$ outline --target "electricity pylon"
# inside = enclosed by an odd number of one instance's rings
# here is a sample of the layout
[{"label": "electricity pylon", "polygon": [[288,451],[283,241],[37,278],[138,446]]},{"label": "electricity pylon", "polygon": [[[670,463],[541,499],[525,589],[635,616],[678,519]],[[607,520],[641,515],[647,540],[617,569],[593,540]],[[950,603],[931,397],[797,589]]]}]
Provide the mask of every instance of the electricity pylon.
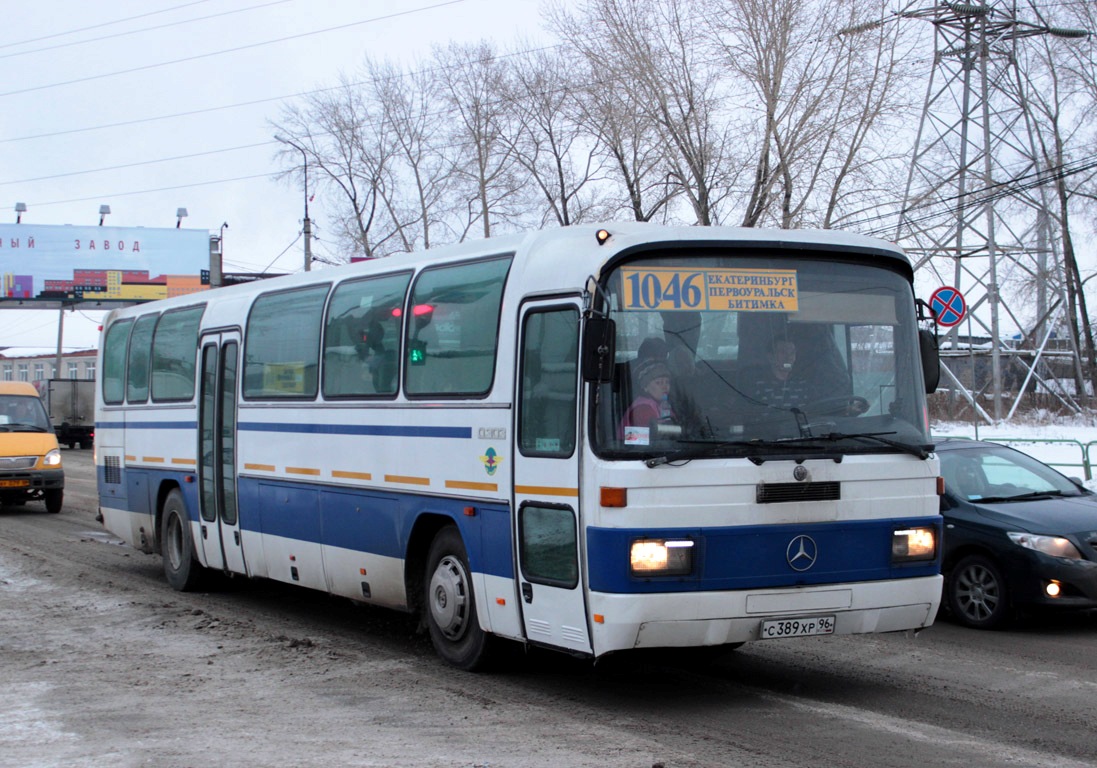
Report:
[{"label": "electricity pylon", "polygon": [[[929,81],[895,239],[915,258],[916,271],[929,271],[943,284],[949,284],[964,293],[972,320],[984,329],[991,340],[991,379],[994,420],[1002,419],[1002,354],[1001,320],[1003,313],[1021,330],[1034,324],[1014,311],[1000,290],[1003,280],[1019,278],[1036,287],[1036,322],[1046,322],[1049,292],[1061,292],[1063,283],[1049,226],[1046,182],[1040,179],[1048,172],[1039,162],[1017,56],[1019,41],[1032,36],[1086,37],[1085,31],[1058,29],[1018,19],[1015,3],[990,0],[966,3],[939,3],[923,7],[907,6],[897,17],[924,20],[935,26],[934,66]],[[1030,314],[1032,294],[1029,290],[1023,310]],[[952,348],[957,348],[957,328],[950,333]]]}]

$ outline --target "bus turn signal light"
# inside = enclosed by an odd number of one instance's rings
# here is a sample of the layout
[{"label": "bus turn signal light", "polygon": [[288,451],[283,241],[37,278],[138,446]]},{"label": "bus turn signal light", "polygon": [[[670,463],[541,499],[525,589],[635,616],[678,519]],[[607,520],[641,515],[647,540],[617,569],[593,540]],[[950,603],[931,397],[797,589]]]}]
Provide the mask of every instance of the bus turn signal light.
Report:
[{"label": "bus turn signal light", "polygon": [[623,508],[627,506],[627,489],[623,488],[605,487],[601,487],[600,492],[600,502],[602,507],[610,507]]}]

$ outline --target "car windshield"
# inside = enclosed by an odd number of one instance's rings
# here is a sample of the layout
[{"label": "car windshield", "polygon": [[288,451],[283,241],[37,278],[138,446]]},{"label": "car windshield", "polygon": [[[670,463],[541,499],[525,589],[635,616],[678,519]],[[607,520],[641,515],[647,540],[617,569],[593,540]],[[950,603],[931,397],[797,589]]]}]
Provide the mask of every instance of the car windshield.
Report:
[{"label": "car windshield", "polygon": [[969,447],[939,451],[942,475],[950,493],[973,502],[1000,502],[1017,501],[1045,496],[1077,496],[1085,493],[1069,479],[1053,469],[1024,453],[1002,446],[973,445]]},{"label": "car windshield", "polygon": [[608,276],[606,295],[616,331],[614,380],[596,386],[593,404],[596,451],[610,458],[644,458],[655,461],[702,457],[863,453],[903,451],[928,456],[924,391],[911,286],[901,275],[885,268],[792,253],[764,254],[727,250],[696,253],[669,252],[624,264]]},{"label": "car windshield", "polygon": [[45,410],[39,398],[35,396],[11,395],[0,395],[0,429],[7,431],[18,429],[49,430],[50,426]]}]

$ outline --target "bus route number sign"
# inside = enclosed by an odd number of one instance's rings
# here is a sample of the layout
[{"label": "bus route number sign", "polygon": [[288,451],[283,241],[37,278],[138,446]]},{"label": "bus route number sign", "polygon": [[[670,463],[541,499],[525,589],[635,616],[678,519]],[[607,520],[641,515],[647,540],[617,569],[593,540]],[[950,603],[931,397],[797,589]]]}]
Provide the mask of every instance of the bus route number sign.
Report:
[{"label": "bus route number sign", "polygon": [[623,281],[623,310],[628,311],[755,311],[794,312],[798,310],[797,274],[795,270],[767,269],[719,269],[623,268],[621,272]]}]

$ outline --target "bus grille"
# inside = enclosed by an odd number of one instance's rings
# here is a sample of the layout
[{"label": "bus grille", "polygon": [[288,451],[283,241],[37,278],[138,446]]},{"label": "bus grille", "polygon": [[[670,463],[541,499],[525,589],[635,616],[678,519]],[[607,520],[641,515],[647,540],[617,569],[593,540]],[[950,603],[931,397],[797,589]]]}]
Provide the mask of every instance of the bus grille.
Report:
[{"label": "bus grille", "polygon": [[801,483],[782,483],[760,484],[756,488],[756,502],[760,504],[801,502],[812,501],[830,501],[840,499],[840,482]]},{"label": "bus grille", "polygon": [[121,465],[119,457],[115,456],[106,456],[104,470],[104,482],[108,484],[121,484]]}]

